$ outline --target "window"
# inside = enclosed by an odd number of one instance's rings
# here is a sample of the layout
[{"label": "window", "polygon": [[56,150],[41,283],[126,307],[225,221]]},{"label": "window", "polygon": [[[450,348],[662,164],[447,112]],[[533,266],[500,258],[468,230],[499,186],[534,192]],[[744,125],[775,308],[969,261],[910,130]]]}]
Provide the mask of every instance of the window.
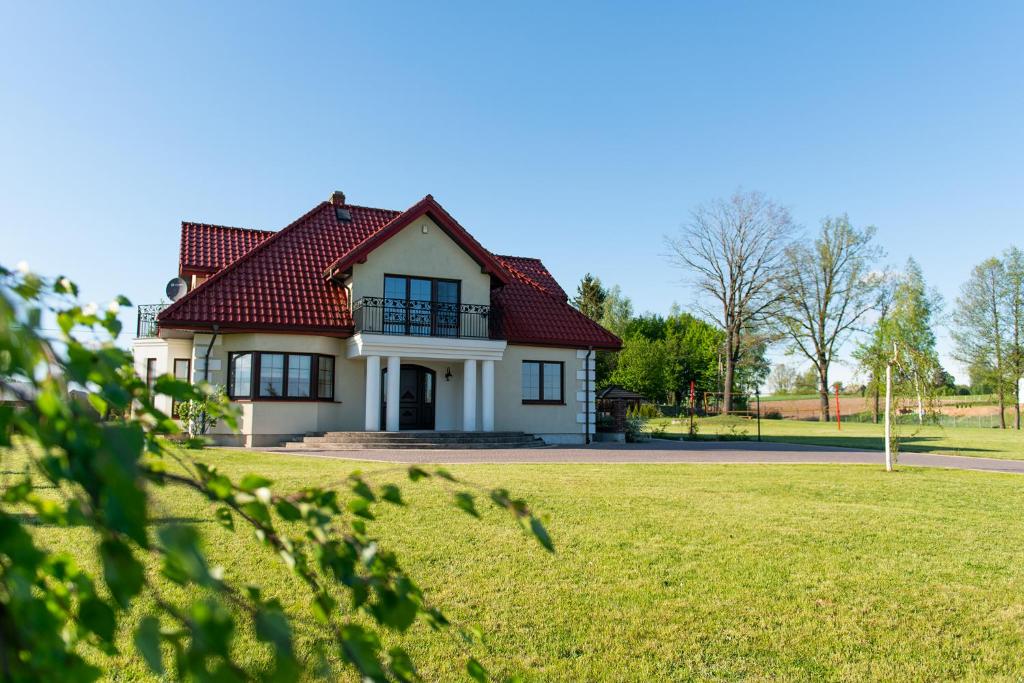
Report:
[{"label": "window", "polygon": [[[176,380],[188,383],[191,382],[191,359],[174,359],[174,376]],[[178,417],[178,412],[179,402],[175,400],[172,403],[172,417]]]},{"label": "window", "polygon": [[289,355],[288,360],[288,377],[287,396],[297,398],[307,398],[310,396],[311,384],[311,372],[312,360],[311,356],[305,355]]},{"label": "window", "polygon": [[335,360],[333,356],[306,354],[291,354],[272,352],[241,352],[229,354],[228,371],[229,397],[233,399],[254,400],[334,400],[334,380]]},{"label": "window", "polygon": [[385,275],[384,286],[384,332],[388,334],[405,334],[421,336],[458,336],[460,292],[460,281],[398,275]]},{"label": "window", "polygon": [[551,361],[523,361],[522,368],[522,397],[523,403],[537,403],[560,404],[564,402],[563,392],[564,384],[564,363]]},{"label": "window", "polygon": [[334,358],[330,356],[319,356],[318,364],[317,399],[333,399],[334,393]]},{"label": "window", "polygon": [[284,368],[285,358],[284,354],[262,353],[260,357],[259,372],[259,389],[258,393],[260,397],[271,398],[284,396]]},{"label": "window", "polygon": [[229,360],[229,398],[250,398],[252,393],[251,387],[252,373],[252,353],[243,353],[239,354],[232,354]]},{"label": "window", "polygon": [[148,358],[146,361],[146,381],[148,388],[152,391],[154,387],[157,375],[157,359],[153,358]]}]

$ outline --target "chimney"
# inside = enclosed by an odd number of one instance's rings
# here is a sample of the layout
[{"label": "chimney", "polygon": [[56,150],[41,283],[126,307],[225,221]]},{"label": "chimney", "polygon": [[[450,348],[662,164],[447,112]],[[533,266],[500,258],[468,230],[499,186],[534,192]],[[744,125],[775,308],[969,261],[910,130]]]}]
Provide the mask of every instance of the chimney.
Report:
[{"label": "chimney", "polygon": [[344,208],[345,200],[345,194],[341,191],[333,191],[330,197],[330,203],[334,206],[336,218],[339,222],[350,222],[352,218],[351,212],[346,208]]}]

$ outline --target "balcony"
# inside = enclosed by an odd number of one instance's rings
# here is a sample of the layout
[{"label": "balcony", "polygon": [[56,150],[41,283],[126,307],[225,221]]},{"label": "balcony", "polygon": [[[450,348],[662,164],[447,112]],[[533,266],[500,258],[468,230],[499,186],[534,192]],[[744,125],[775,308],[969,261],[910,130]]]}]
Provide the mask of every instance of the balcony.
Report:
[{"label": "balcony", "polygon": [[501,339],[500,320],[497,309],[488,305],[373,297],[363,297],[355,302],[353,309],[354,328],[357,333],[469,339]]},{"label": "balcony", "polygon": [[150,304],[138,306],[137,325],[137,329],[136,338],[149,338],[156,337],[158,332],[157,319],[157,315],[170,304]]}]

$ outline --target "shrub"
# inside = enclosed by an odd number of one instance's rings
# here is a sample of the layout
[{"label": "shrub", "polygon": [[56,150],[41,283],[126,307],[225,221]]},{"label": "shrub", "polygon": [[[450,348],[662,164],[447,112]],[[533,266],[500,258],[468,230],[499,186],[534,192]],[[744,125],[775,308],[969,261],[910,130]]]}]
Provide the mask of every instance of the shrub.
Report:
[{"label": "shrub", "polygon": [[224,411],[217,409],[228,404],[224,386],[213,386],[203,393],[202,398],[189,400],[178,404],[177,412],[190,438],[195,439],[206,435],[208,431],[217,425],[217,415]]},{"label": "shrub", "polygon": [[642,403],[637,406],[629,409],[627,412],[627,417],[639,417],[645,419],[650,419],[659,418],[664,416],[660,409],[655,404],[649,403]]},{"label": "shrub", "polygon": [[626,430],[625,434],[627,442],[635,442],[646,441],[649,437],[647,420],[634,414],[626,417]]}]

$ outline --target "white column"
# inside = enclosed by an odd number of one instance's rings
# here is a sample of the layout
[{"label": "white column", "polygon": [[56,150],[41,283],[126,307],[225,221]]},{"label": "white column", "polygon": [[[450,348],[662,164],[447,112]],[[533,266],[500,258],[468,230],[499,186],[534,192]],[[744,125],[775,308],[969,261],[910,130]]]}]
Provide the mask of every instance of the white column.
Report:
[{"label": "white column", "polygon": [[483,360],[481,370],[481,390],[482,394],[481,398],[482,416],[481,415],[482,429],[485,432],[494,432],[494,360]]},{"label": "white column", "polygon": [[381,373],[380,356],[366,356],[365,420],[365,431],[380,431],[380,425],[381,389],[380,385]]},{"label": "white column", "polygon": [[468,359],[464,361],[463,378],[463,431],[476,431],[476,359]]},{"label": "white column", "polygon": [[395,432],[399,431],[399,414],[400,400],[399,396],[400,386],[401,358],[397,356],[388,356],[387,363],[386,431],[391,432]]}]

